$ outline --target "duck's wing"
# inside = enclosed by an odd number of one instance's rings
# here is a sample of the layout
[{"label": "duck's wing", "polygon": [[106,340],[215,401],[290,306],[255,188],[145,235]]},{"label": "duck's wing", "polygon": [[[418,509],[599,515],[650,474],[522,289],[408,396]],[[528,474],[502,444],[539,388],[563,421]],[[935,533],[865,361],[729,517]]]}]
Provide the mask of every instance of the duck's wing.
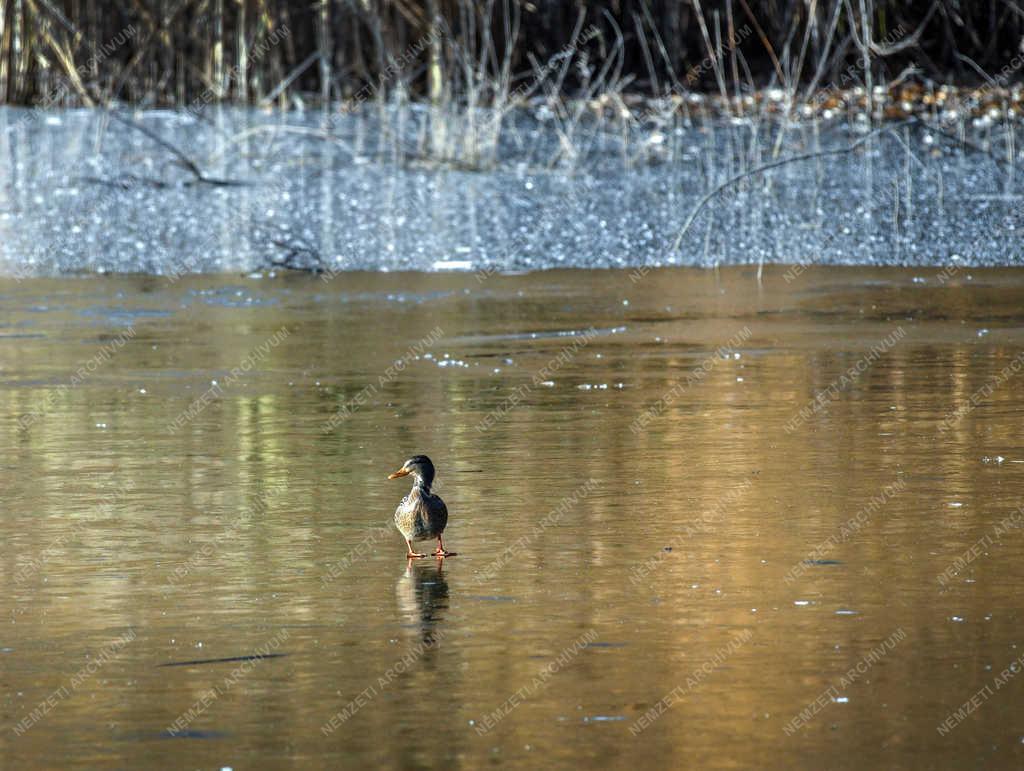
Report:
[{"label": "duck's wing", "polygon": [[438,495],[431,495],[430,500],[426,502],[432,531],[441,532],[445,528],[448,517],[448,511],[445,503]]}]

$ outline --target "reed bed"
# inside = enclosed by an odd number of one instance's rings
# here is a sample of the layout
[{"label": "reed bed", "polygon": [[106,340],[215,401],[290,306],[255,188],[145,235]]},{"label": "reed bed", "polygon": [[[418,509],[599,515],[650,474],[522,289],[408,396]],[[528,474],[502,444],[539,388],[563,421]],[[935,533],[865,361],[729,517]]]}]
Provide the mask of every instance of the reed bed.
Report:
[{"label": "reed bed", "polygon": [[568,93],[585,90],[595,70],[612,60],[617,82],[631,92],[657,98],[689,91],[712,91],[737,100],[735,88],[790,89],[805,101],[816,91],[854,78],[869,91],[907,74],[938,83],[986,84],[1013,61],[1024,38],[1024,7],[1015,0],[935,0],[931,3],[867,0],[609,0],[583,3],[531,0],[317,0],[304,3],[269,0],[0,0],[0,103],[31,104],[51,97],[56,88],[67,103],[100,103],[115,99],[136,104],[181,106],[198,99],[256,104],[277,100],[344,102],[371,88],[405,88],[413,97],[438,101],[458,99],[467,104],[506,97],[521,87],[526,92],[534,70],[562,54],[557,85]]},{"label": "reed bed", "polygon": [[988,122],[1002,132],[1024,112],[1020,73],[1024,66],[1024,9],[1016,0],[940,1],[919,4],[882,0],[625,0],[579,3],[530,0],[314,0],[302,4],[275,0],[0,0],[0,105],[168,107],[187,110],[202,118],[210,105],[229,104],[324,111],[326,139],[343,113],[358,113],[376,121],[379,151],[401,162],[430,162],[474,169],[494,167],[506,145],[522,141],[513,115],[524,109],[557,136],[556,147],[532,162],[571,169],[583,158],[612,148],[627,166],[671,160],[680,156],[676,128],[707,119],[732,119],[744,128],[730,134],[736,173],[779,154],[794,121],[842,119],[857,124],[915,116],[962,139],[971,122]]}]

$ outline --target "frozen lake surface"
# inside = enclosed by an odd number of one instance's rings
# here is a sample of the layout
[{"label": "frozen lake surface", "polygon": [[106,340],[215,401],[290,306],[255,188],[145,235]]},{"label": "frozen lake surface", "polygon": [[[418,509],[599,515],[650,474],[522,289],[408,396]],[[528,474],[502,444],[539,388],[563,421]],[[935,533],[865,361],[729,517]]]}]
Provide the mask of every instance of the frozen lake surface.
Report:
[{"label": "frozen lake surface", "polygon": [[[142,768],[173,755],[173,768],[396,768],[1004,769],[1024,767],[1020,719],[1024,561],[1024,443],[1020,431],[1024,384],[1024,271],[967,269],[940,286],[934,269],[812,268],[787,283],[784,267],[746,268],[659,270],[632,284],[624,271],[555,271],[518,276],[416,275],[348,272],[329,281],[300,274],[267,278],[126,276],[0,280],[0,436],[5,446],[0,575],[0,755],[6,768]],[[408,562],[392,513],[410,485],[386,476],[414,451],[431,456],[451,515],[444,541],[459,557]]]},{"label": "frozen lake surface", "polygon": [[[0,274],[17,276],[96,272],[184,273],[266,270],[277,263],[337,270],[462,270],[511,272],[562,267],[702,266],[758,262],[882,265],[1014,265],[1023,263],[1019,234],[1024,225],[1016,169],[1021,155],[1012,141],[978,129],[968,150],[922,124],[903,125],[871,137],[853,152],[815,157],[758,174],[710,199],[680,240],[679,231],[701,197],[724,181],[766,162],[850,146],[866,134],[845,122],[793,125],[777,143],[778,128],[736,122],[715,127],[633,131],[626,139],[609,124],[577,127],[569,145],[577,157],[568,163],[564,126],[521,118],[505,132],[497,165],[484,170],[433,164],[416,152],[424,119],[411,107],[403,120],[380,122],[372,114],[332,116],[325,140],[320,115],[225,109],[202,117],[165,111],[121,112],[145,132],[97,110],[50,112],[4,108],[0,116]],[[244,183],[224,185],[202,183],[156,136],[180,150],[208,178]]]}]

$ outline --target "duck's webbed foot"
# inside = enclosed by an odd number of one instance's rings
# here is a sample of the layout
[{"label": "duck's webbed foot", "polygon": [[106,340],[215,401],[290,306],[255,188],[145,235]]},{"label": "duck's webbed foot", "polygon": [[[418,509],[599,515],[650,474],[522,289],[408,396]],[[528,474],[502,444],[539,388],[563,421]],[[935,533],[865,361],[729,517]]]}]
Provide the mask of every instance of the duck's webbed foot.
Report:
[{"label": "duck's webbed foot", "polygon": [[407,559],[419,558],[423,558],[428,555],[414,551],[411,541],[407,540]]},{"label": "duck's webbed foot", "polygon": [[452,552],[445,550],[441,537],[439,535],[438,540],[438,547],[432,554],[432,556],[441,557],[457,556],[456,552]]}]

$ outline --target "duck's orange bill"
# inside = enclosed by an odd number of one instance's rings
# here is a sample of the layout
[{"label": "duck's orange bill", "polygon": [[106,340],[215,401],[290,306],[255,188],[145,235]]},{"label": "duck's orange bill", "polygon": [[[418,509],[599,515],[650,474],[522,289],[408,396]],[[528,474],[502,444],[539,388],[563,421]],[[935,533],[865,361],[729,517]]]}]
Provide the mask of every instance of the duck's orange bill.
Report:
[{"label": "duck's orange bill", "polygon": [[407,469],[402,468],[388,476],[388,479],[393,479],[408,475],[410,473]]}]

